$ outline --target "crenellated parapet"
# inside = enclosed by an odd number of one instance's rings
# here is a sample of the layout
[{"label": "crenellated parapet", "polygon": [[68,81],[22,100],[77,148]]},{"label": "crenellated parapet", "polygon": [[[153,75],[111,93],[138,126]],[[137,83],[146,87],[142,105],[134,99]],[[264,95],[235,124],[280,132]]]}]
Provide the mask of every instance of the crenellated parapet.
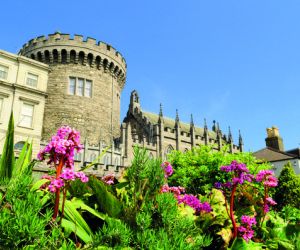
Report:
[{"label": "crenellated parapet", "polygon": [[121,53],[107,43],[101,42],[93,38],[87,37],[85,40],[82,35],[75,35],[72,37],[68,34],[57,33],[47,35],[49,37],[42,36],[32,39],[23,46],[19,53],[19,54],[30,58],[50,65],[57,64],[79,64],[101,70],[114,76],[118,81],[122,89],[125,85],[127,64]]}]

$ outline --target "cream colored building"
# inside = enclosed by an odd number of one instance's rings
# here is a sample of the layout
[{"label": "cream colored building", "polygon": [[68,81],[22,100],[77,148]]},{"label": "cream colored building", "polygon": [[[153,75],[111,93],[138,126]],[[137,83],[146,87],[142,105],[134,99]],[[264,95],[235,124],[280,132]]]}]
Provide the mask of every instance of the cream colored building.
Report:
[{"label": "cream colored building", "polygon": [[17,55],[0,50],[0,153],[2,151],[5,140],[5,136],[11,111],[13,110],[15,125],[15,150],[19,151],[27,140],[33,143],[33,156],[35,157],[40,148],[45,102],[48,78],[49,66],[26,57]]}]

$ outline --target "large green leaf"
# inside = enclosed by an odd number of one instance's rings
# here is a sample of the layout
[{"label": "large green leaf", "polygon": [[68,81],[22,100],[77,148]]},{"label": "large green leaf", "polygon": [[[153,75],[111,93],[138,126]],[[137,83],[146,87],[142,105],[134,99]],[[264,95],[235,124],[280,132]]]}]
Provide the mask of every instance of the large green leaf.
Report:
[{"label": "large green leaf", "polygon": [[92,175],[89,179],[88,185],[92,190],[93,194],[95,197],[99,206],[100,210],[112,217],[118,217],[122,210],[122,205],[120,201],[110,192],[109,192],[107,187],[104,183],[93,176]]},{"label": "large green leaf", "polygon": [[6,134],[6,137],[1,157],[0,162],[0,177],[1,179],[6,178],[11,179],[13,171],[15,161],[14,150],[14,122],[13,113],[11,113]]},{"label": "large green leaf", "polygon": [[105,220],[107,216],[99,212],[87,205],[81,200],[76,198],[75,196],[71,201],[72,205],[77,209],[85,210],[86,211],[103,220]]},{"label": "large green leaf", "polygon": [[[92,232],[90,228],[79,212],[77,211],[76,207],[71,201],[67,200],[65,201],[64,214],[65,218],[72,222],[76,224],[76,226],[82,229],[87,233],[92,236]],[[61,202],[60,204],[62,204]],[[60,208],[61,210],[61,207]]]},{"label": "large green leaf", "polygon": [[72,221],[66,219],[62,219],[62,221],[61,226],[68,232],[72,232],[76,234],[80,239],[86,243],[88,243],[92,241],[92,237],[90,233],[85,230],[76,223]]}]

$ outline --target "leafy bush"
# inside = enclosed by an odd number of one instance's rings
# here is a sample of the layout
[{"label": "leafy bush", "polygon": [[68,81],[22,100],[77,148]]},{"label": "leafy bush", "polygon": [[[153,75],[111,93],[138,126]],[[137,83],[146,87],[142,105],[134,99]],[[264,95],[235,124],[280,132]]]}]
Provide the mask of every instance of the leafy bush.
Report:
[{"label": "leafy bush", "polygon": [[182,186],[186,188],[187,193],[198,194],[208,194],[216,182],[224,182],[225,178],[225,174],[220,169],[221,166],[230,164],[234,160],[245,163],[252,174],[256,174],[262,169],[269,169],[272,167],[268,164],[259,164],[255,157],[251,153],[243,152],[232,154],[227,152],[229,148],[225,147],[220,151],[214,151],[211,146],[203,146],[196,147],[191,150],[186,152],[174,151],[170,154],[168,158],[174,169],[174,174],[169,179],[169,184],[173,186]]},{"label": "leafy bush", "polygon": [[278,204],[277,206],[278,210],[282,209],[283,207],[288,205],[296,208],[300,209],[300,177],[296,175],[292,166],[290,162],[284,166],[282,170],[278,179],[278,185],[276,189],[275,188],[275,193],[274,197]]},{"label": "leafy bush", "polygon": [[[6,190],[3,192],[0,206],[0,245],[8,249],[19,249],[29,247],[43,249],[41,248],[56,249],[63,244],[68,245],[71,250],[71,245],[67,244],[61,231],[55,224],[51,224],[51,218],[52,212],[49,210],[43,211],[43,205],[38,194],[30,191],[31,177],[29,176],[23,176],[23,177],[14,182],[10,182],[9,186],[4,186]],[[1,185],[6,184],[2,182]]]}]

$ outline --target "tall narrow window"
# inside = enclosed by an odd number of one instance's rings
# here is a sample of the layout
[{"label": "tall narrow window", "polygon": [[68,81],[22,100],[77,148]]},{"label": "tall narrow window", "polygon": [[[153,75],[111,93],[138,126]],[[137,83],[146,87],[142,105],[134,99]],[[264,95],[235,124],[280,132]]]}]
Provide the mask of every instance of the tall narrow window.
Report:
[{"label": "tall narrow window", "polygon": [[86,80],[85,85],[84,96],[89,97],[93,96],[92,95],[92,81],[88,80]]},{"label": "tall narrow window", "polygon": [[72,77],[70,77],[69,80],[69,94],[74,95],[75,95],[75,90],[76,82],[76,78]]},{"label": "tall narrow window", "polygon": [[78,78],[77,85],[77,95],[82,96],[83,96],[84,88],[84,79]]},{"label": "tall narrow window", "polygon": [[34,105],[27,103],[23,103],[22,107],[21,108],[21,113],[20,117],[19,126],[27,127],[31,128],[32,126],[33,117]]},{"label": "tall narrow window", "polygon": [[38,76],[34,74],[30,73],[27,74],[26,85],[27,85],[31,87],[35,87],[36,89],[38,81]]},{"label": "tall narrow window", "polygon": [[0,98],[0,119],[1,117],[3,104],[3,98]]},{"label": "tall narrow window", "polygon": [[1,65],[0,66],[0,79],[6,80],[7,78],[8,71],[8,67]]}]

